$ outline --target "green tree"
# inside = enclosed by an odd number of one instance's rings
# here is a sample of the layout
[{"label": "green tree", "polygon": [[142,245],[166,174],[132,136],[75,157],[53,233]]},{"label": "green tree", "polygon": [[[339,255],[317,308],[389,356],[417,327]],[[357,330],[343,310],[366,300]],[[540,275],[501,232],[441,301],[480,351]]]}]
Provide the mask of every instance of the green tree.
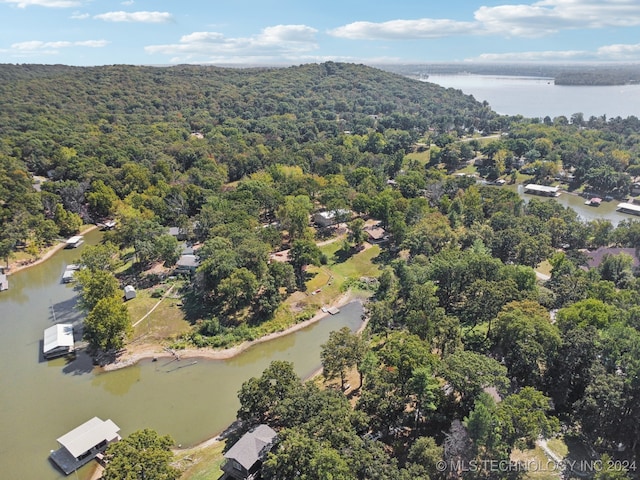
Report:
[{"label": "green tree", "polygon": [[280,220],[284,228],[288,231],[290,240],[293,241],[302,238],[309,223],[309,216],[313,208],[313,204],[307,195],[298,195],[296,196],[286,196],[283,203],[279,208],[277,212],[277,216]]},{"label": "green tree", "polygon": [[120,350],[124,345],[126,337],[131,332],[131,323],[129,313],[126,306],[119,297],[107,297],[99,300],[87,316],[84,322],[83,338],[88,341],[91,349],[95,351],[101,350],[106,352]]},{"label": "green tree", "polygon": [[231,310],[246,306],[250,303],[258,291],[259,283],[254,273],[243,267],[232,272],[230,276],[222,280],[219,285],[219,292],[223,297]]},{"label": "green tree", "polygon": [[343,327],[338,331],[334,331],[330,333],[328,341],[321,346],[321,358],[323,369],[323,375],[327,380],[331,380],[335,378],[340,378],[341,390],[345,388],[345,377],[349,369],[358,365],[364,356],[365,352],[365,345],[361,337],[357,333],[353,333],[348,327]]},{"label": "green tree", "polygon": [[119,282],[109,270],[104,270],[87,268],[76,271],[74,278],[76,282],[76,286],[80,291],[79,306],[88,312],[94,308],[100,300],[118,296],[120,289]]},{"label": "green tree", "polygon": [[103,270],[110,272],[112,272],[116,269],[120,262],[118,256],[118,250],[117,246],[110,242],[106,242],[98,245],[88,245],[84,247],[80,257],[79,264],[84,267],[92,271]]},{"label": "green tree", "polygon": [[301,381],[295,373],[292,363],[283,361],[273,361],[263,372],[260,377],[253,377],[243,383],[238,395],[240,406],[236,416],[250,426],[265,422],[276,427],[281,421],[280,414],[278,410],[285,400],[294,396],[294,393],[302,387]]},{"label": "green tree", "polygon": [[319,265],[321,258],[321,251],[314,242],[306,240],[295,240],[289,252],[289,260],[294,269],[299,290],[304,290],[305,288],[304,268],[309,265]]},{"label": "green tree", "polygon": [[103,480],[177,480],[180,476],[180,471],[171,465],[174,458],[171,448],[175,443],[169,435],[161,436],[152,429],[144,429],[132,433],[127,437],[110,445],[106,450],[107,465],[102,475]]},{"label": "green tree", "polygon": [[356,218],[350,222],[349,227],[349,240],[355,244],[356,249],[360,249],[367,237],[366,233],[364,230],[364,221],[360,218]]}]

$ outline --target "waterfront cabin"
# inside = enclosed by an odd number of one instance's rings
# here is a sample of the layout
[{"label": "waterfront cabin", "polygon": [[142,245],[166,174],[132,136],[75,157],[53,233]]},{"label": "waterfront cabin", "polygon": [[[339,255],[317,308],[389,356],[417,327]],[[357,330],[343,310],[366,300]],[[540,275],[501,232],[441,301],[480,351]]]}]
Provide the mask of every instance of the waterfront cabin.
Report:
[{"label": "waterfront cabin", "polygon": [[51,326],[44,331],[43,352],[44,359],[50,359],[70,354],[75,351],[73,328],[72,324],[66,324],[62,323]]},{"label": "waterfront cabin", "polygon": [[248,432],[244,435],[224,454],[225,462],[222,466],[224,474],[223,479],[245,480],[259,478],[260,469],[265,458],[271,449],[278,434],[267,425],[261,424]]},{"label": "waterfront cabin", "polygon": [[340,222],[344,222],[349,220],[351,216],[351,211],[344,209],[338,209],[336,210],[328,211],[324,211],[318,212],[313,215],[313,221],[320,227],[328,227],[336,224]]},{"label": "waterfront cabin", "polygon": [[96,416],[64,435],[58,438],[57,441],[62,447],[57,450],[52,452],[50,458],[56,466],[57,466],[67,475],[93,460],[98,454],[102,454],[106,449],[109,444],[121,439],[119,432],[120,428],[110,419],[104,421],[97,417]]},{"label": "waterfront cabin", "polygon": [[75,236],[73,236],[69,238],[66,242],[66,247],[64,248],[76,248],[83,244],[84,240],[83,236],[79,235]]},{"label": "waterfront cabin", "polygon": [[175,273],[187,273],[194,274],[200,264],[198,256],[194,254],[182,254],[177,262],[175,266]]},{"label": "waterfront cabin", "polygon": [[528,184],[524,186],[524,193],[551,197],[555,197],[560,196],[559,187],[554,187],[542,185],[534,184]]},{"label": "waterfront cabin", "polygon": [[640,215],[640,205],[629,203],[619,203],[617,207],[617,210],[623,213],[631,214],[636,215]]},{"label": "waterfront cabin", "polygon": [[7,275],[3,273],[0,273],[0,291],[8,290],[9,286]]},{"label": "waterfront cabin", "polygon": [[128,285],[124,287],[124,294],[125,300],[129,300],[135,298],[136,298],[136,292],[135,288],[131,285]]}]

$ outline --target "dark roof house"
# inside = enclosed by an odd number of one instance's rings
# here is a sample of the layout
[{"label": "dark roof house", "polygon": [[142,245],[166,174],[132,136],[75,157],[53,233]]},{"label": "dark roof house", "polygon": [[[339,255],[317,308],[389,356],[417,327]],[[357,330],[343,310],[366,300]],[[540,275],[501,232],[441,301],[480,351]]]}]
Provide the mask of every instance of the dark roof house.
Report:
[{"label": "dark roof house", "polygon": [[268,453],[271,449],[277,436],[276,432],[267,425],[261,424],[248,432],[239,439],[224,455],[226,461],[221,468],[225,473],[225,478],[244,480],[255,479],[260,478],[260,471],[263,461]]}]

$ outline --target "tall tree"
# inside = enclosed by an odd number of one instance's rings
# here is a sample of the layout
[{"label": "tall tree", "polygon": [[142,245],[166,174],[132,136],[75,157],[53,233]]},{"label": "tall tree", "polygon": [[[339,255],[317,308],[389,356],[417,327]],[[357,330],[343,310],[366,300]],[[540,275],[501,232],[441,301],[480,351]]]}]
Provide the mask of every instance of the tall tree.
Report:
[{"label": "tall tree", "polygon": [[340,378],[341,390],[345,388],[345,377],[349,369],[353,368],[359,364],[364,356],[365,352],[365,344],[361,337],[357,333],[353,333],[348,327],[344,327],[338,331],[334,331],[330,333],[328,341],[321,348],[321,358],[323,369],[323,374],[327,380],[331,380],[335,378]]},{"label": "tall tree", "polygon": [[110,445],[106,450],[107,465],[101,478],[105,480],[177,480],[180,476],[180,471],[171,465],[174,456],[171,450],[175,442],[169,435],[162,436],[150,429],[144,429],[132,433],[127,437]]},{"label": "tall tree", "polygon": [[126,336],[131,332],[131,323],[129,313],[126,306],[119,297],[107,297],[99,300],[87,316],[84,322],[83,338],[88,341],[91,349],[95,351],[101,350],[106,352],[120,350],[124,345]]}]

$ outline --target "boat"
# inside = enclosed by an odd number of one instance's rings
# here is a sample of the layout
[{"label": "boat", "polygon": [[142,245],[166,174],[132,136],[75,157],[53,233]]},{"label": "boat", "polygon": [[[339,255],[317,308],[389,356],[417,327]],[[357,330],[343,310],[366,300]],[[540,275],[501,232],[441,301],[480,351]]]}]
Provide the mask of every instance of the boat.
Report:
[{"label": "boat", "polygon": [[602,199],[597,197],[594,197],[590,199],[586,201],[585,200],[585,205],[591,206],[594,207],[598,207],[601,205],[602,201]]}]

